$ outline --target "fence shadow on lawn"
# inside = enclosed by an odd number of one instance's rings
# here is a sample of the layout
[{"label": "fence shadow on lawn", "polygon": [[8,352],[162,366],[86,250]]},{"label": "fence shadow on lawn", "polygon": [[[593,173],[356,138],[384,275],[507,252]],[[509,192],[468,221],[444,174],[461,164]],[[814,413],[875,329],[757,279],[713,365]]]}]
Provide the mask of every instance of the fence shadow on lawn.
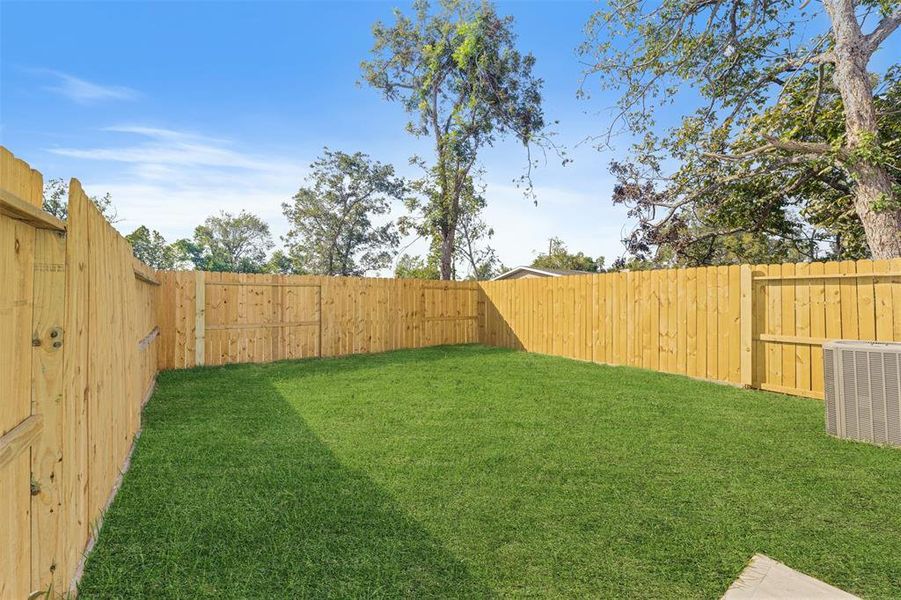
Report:
[{"label": "fence shadow on lawn", "polygon": [[[275,388],[265,371],[244,367],[167,372],[157,395],[147,406],[145,430],[124,485],[106,518],[97,547],[91,556],[79,591],[82,598],[137,597],[311,597],[432,596],[491,597],[494,593],[472,577],[466,566],[393,502],[390,496],[366,475],[343,465]],[[322,361],[312,374],[372,366],[372,358],[360,357],[360,361]],[[194,385],[205,394],[215,388],[218,397],[190,395]]]}]

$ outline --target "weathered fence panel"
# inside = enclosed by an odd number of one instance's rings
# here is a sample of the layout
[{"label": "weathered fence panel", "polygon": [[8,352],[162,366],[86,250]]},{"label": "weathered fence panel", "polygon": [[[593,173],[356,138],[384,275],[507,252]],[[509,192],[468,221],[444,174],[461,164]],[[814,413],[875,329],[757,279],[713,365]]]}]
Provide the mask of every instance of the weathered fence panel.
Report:
[{"label": "weathered fence panel", "polygon": [[182,368],[198,366],[366,353],[434,345],[477,342],[480,338],[478,324],[479,288],[476,282],[448,282],[342,277],[292,276],[182,271],[158,273],[162,286],[158,320],[161,327],[160,368]]}]

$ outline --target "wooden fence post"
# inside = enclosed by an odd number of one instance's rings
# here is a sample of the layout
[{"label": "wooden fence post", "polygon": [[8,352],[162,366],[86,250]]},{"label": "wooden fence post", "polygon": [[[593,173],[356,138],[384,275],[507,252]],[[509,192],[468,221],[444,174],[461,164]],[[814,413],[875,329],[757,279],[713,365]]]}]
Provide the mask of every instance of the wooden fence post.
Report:
[{"label": "wooden fence post", "polygon": [[752,329],[753,309],[752,274],[751,265],[743,264],[740,268],[740,356],[741,384],[746,387],[751,387],[753,382],[753,333]]},{"label": "wooden fence post", "polygon": [[205,363],[205,273],[197,270],[195,282],[195,366],[203,366]]}]

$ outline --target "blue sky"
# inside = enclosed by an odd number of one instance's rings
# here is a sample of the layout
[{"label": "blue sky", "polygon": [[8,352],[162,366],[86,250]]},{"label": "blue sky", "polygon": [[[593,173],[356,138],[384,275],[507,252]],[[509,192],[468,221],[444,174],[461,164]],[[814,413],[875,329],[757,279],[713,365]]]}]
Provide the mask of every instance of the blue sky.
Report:
[{"label": "blue sky", "polygon": [[[376,19],[390,20],[393,6],[408,7],[406,2],[158,2],[4,2],[0,6],[0,138],[5,146],[43,172],[46,177],[79,177],[90,194],[111,193],[122,220],[117,226],[125,233],[144,223],[172,239],[189,235],[195,225],[217,210],[251,210],[268,220],[276,237],[288,229],[280,207],[300,187],[307,167],[323,147],[368,153],[377,160],[394,163],[402,174],[416,175],[406,163],[412,153],[429,156],[429,145],[404,133],[407,118],[400,107],[358,83],[360,62],[371,48],[371,25]],[[563,238],[571,248],[612,259],[620,255],[625,212],[609,203],[612,180],[606,168],[614,153],[598,153],[582,140],[604,130],[613,97],[596,94],[590,101],[575,99],[582,69],[575,49],[582,39],[582,26],[597,5],[592,2],[499,2],[499,12],[515,15],[520,47],[537,55],[537,74],[544,79],[546,116],[560,121],[557,140],[569,148],[573,163],[563,168],[555,158],[534,172],[539,204],[536,208],[513,184],[525,165],[525,153],[511,140],[485,152],[483,161],[489,206],[484,217],[496,231],[493,243],[506,265],[528,263],[552,235]]]}]

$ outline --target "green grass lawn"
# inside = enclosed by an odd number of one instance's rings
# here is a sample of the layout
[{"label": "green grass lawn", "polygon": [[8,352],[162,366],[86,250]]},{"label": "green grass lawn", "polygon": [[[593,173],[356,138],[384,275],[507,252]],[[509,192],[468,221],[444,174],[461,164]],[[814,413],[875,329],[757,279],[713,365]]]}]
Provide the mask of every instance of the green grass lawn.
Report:
[{"label": "green grass lawn", "polygon": [[157,391],[146,409],[144,430],[122,488],[108,514],[80,586],[81,598],[196,598],[592,596],[662,598],[718,598],[757,551],[863,597],[901,597],[901,451],[830,439],[824,432],[822,402],[739,389],[635,369],[609,367],[479,346],[456,346],[342,358],[188,370],[161,374]]}]

